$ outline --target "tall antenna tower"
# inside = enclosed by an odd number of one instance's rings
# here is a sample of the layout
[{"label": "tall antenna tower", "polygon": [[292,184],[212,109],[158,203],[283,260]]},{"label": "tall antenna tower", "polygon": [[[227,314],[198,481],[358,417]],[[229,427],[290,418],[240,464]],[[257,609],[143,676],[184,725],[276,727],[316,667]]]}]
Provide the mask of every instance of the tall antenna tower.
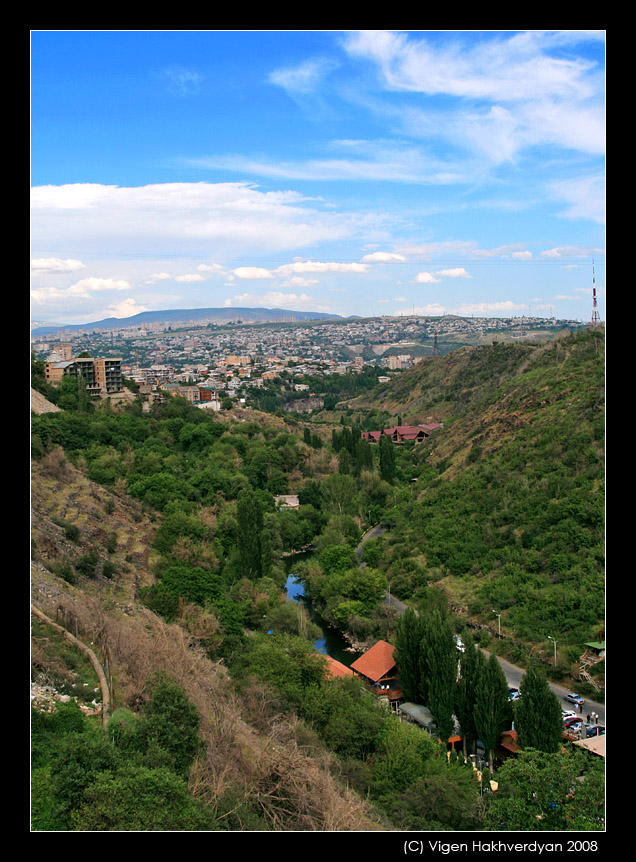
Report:
[{"label": "tall antenna tower", "polygon": [[600,318],[597,306],[597,302],[595,280],[594,259],[593,261],[593,307],[591,323],[595,326],[600,323]]}]

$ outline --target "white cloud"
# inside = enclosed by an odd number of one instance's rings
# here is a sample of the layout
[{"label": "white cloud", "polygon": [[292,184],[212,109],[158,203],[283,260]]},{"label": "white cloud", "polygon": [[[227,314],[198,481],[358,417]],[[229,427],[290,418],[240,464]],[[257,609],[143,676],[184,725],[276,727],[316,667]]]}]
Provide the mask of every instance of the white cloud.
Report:
[{"label": "white cloud", "polygon": [[72,299],[90,299],[94,293],[113,290],[132,290],[131,285],[128,281],[109,278],[91,278],[82,279],[74,284],[62,289],[50,287],[35,289],[31,292],[31,298],[37,304],[44,304],[48,302],[57,302]]},{"label": "white cloud", "polygon": [[320,261],[306,261],[295,261],[292,263],[279,266],[275,271],[277,274],[300,273],[363,273],[368,272],[369,267],[363,263],[318,262]]},{"label": "white cloud", "polygon": [[572,219],[591,219],[601,224],[605,223],[605,182],[603,177],[595,176],[559,182],[552,185],[552,190],[556,197],[568,204],[568,208],[564,211],[563,216]]},{"label": "white cloud", "polygon": [[268,269],[257,267],[251,267],[239,267],[232,270],[233,275],[241,279],[270,279],[275,277]]},{"label": "white cloud", "polygon": [[315,278],[305,278],[301,276],[294,276],[285,280],[281,284],[282,287],[293,288],[301,288],[314,286],[319,283],[319,279]]},{"label": "white cloud", "polygon": [[327,181],[343,180],[354,182],[379,181],[438,184],[453,184],[469,180],[466,173],[454,164],[424,154],[420,147],[391,141],[351,140],[336,140],[329,143],[328,148],[330,153],[337,151],[337,155],[299,161],[269,160],[240,154],[220,155],[209,155],[180,160],[185,165],[208,170],[223,170],[275,179]]},{"label": "white cloud", "polygon": [[361,260],[365,263],[376,263],[374,262],[383,263],[406,262],[407,258],[403,255],[398,253],[382,252],[375,252],[364,256]]},{"label": "white cloud", "polygon": [[509,300],[507,301],[472,303],[464,303],[457,307],[453,313],[460,315],[475,315],[484,317],[489,316],[514,316],[517,312],[525,310],[528,306]]},{"label": "white cloud", "polygon": [[352,215],[323,212],[310,206],[302,194],[286,191],[263,192],[248,183],[200,183],[155,184],[138,187],[123,187],[86,184],[35,187],[32,191],[31,221],[33,247],[50,247],[64,242],[68,247],[90,249],[91,253],[102,250],[105,255],[134,253],[139,256],[168,253],[173,256],[205,250],[206,255],[226,258],[240,253],[275,252],[295,250],[329,240],[340,240],[354,236],[365,226],[365,221]]},{"label": "white cloud", "polygon": [[[477,32],[464,39],[461,34],[439,42],[434,36],[419,38],[411,34],[375,30],[350,33],[344,43],[351,56],[374,63],[384,92],[420,94],[427,99],[403,109],[401,117],[405,129],[415,136],[445,138],[455,146],[460,142],[495,165],[515,160],[520,152],[541,145],[596,155],[603,154],[605,145],[604,84],[602,72],[595,63],[562,50],[563,46],[582,40],[604,42],[603,31],[529,31],[514,35]],[[386,104],[368,102],[369,108],[391,116],[391,107]],[[443,97],[443,102],[430,103],[434,96]]]},{"label": "white cloud", "polygon": [[294,67],[283,68],[273,71],[269,76],[269,81],[281,87],[291,94],[300,94],[305,95],[314,93],[327,74],[337,67],[338,63],[331,58],[319,57],[310,59]]},{"label": "white cloud", "polygon": [[138,304],[135,299],[129,298],[118,304],[109,307],[109,316],[120,318],[125,318],[150,310],[149,308]]},{"label": "white cloud", "polygon": [[188,283],[201,282],[205,280],[203,276],[197,273],[195,274],[185,274],[175,277],[175,282]]},{"label": "white cloud", "polygon": [[284,293],[277,291],[270,291],[260,295],[246,293],[227,298],[224,302],[225,307],[250,307],[283,308],[293,310],[303,310],[330,311],[329,306],[318,301],[314,298],[306,294]]},{"label": "white cloud", "polygon": [[45,258],[31,260],[31,269],[34,275],[68,273],[78,271],[86,268],[82,261],[71,259]]},{"label": "white cloud", "polygon": [[472,278],[466,270],[462,267],[455,268],[439,270],[435,273],[439,276],[451,278]]},{"label": "white cloud", "polygon": [[[568,59],[549,55],[548,50],[554,45],[554,40],[543,39],[537,31],[510,36],[502,35],[474,38],[468,43],[458,37],[440,47],[433,39],[416,39],[405,34],[379,30],[353,32],[346,40],[345,47],[353,55],[375,61],[386,86],[391,90],[450,95],[460,98],[503,100],[535,100],[539,98],[586,99],[594,94],[595,82],[589,77],[594,70],[592,64],[581,59]],[[597,31],[596,38],[603,38],[601,31]]]},{"label": "white cloud", "polygon": [[592,255],[596,254],[600,255],[604,253],[602,249],[568,245],[557,247],[541,252],[541,257],[551,259],[574,258],[586,258]]},{"label": "white cloud", "polygon": [[203,80],[203,76],[195,70],[186,68],[179,66],[174,66],[166,69],[160,73],[160,77],[167,82],[169,92],[181,97],[189,96],[198,93]]},{"label": "white cloud", "polygon": [[[411,313],[418,316],[439,316],[447,313],[447,309],[438,303],[431,303],[424,306],[416,306],[413,308]],[[403,312],[396,312],[396,314],[403,314]]]},{"label": "white cloud", "polygon": [[424,271],[417,274],[414,281],[418,283],[424,283],[429,284],[438,283],[442,280],[439,278],[434,276],[432,273]]}]

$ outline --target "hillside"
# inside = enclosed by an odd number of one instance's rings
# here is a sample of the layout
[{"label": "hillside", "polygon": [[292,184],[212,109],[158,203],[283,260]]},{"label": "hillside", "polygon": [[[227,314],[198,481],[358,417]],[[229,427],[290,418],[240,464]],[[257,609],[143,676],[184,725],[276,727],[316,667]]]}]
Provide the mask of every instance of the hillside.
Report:
[{"label": "hillside", "polygon": [[315,312],[297,311],[283,309],[219,307],[215,308],[174,309],[139,313],[128,318],[109,318],[81,324],[40,325],[31,330],[33,336],[54,334],[61,330],[73,331],[102,329],[106,330],[132,327],[141,328],[146,325],[157,323],[177,327],[187,324],[203,325],[208,323],[219,324],[230,322],[271,322],[283,320],[306,320],[341,319],[339,315]]},{"label": "hillside", "polygon": [[[312,628],[305,607],[285,600],[285,556],[315,543],[304,581],[338,627],[366,642],[394,638],[397,618],[382,601],[386,591],[417,608],[447,596],[454,630],[477,629],[486,647],[522,665],[536,655],[556,678],[575,679],[582,642],[595,639],[604,619],[604,347],[602,330],[591,330],[546,344],[490,344],[432,358],[350,402],[350,411],[331,411],[331,427],[248,410],[209,414],[176,397],[145,412],[140,404],[97,403],[51,412],[35,398],[32,419],[32,603],[51,620],[33,619],[34,787],[33,829],[56,830],[386,831],[484,828],[484,808],[471,767],[447,763],[443,748],[384,712],[356,679],[333,680],[313,644]],[[387,472],[377,450],[361,440],[358,418],[402,415],[402,422],[444,422],[423,444],[390,446],[396,470]],[[60,624],[100,658],[115,713],[103,734],[96,670],[54,625]],[[387,530],[364,545],[364,568],[348,564],[364,530],[380,520]],[[299,510],[276,510],[273,500],[277,494],[300,494]],[[493,639],[494,610],[500,617],[503,640]],[[551,637],[558,640],[558,664],[553,669]]]},{"label": "hillside", "polygon": [[[140,587],[153,582],[151,544],[157,527],[135,500],[113,493],[90,481],[56,447],[43,459],[33,463],[32,504],[32,604],[52,620],[62,622],[96,650],[112,673],[115,708],[138,710],[148,701],[147,682],[156,672],[168,670],[197,708],[206,754],[193,765],[189,781],[190,793],[215,814],[210,828],[217,830],[373,831],[382,827],[370,807],[333,777],[333,756],[309,740],[294,715],[253,705],[266,694],[255,689],[239,696],[223,661],[209,656],[205,616],[183,609],[191,631],[179,623],[169,624],[135,601]],[[87,714],[99,714],[100,702],[98,682],[77,649],[63,645],[55,631],[33,618],[33,672],[32,697],[39,710],[59,709],[72,696]],[[49,821],[35,801],[34,828],[48,828]],[[98,821],[94,813],[93,829],[123,828]],[[35,784],[38,799],[39,775],[36,771]],[[108,562],[115,568],[105,576]]]},{"label": "hillside", "polygon": [[392,591],[401,598],[414,598],[425,582],[443,587],[465,620],[493,627],[493,607],[501,617],[502,631],[516,643],[517,653],[534,649],[550,657],[552,648],[548,636],[559,639],[563,673],[604,625],[604,344],[601,330],[591,330],[546,344],[496,344],[479,348],[466,348],[421,363],[395,380],[391,386],[350,402],[351,411],[382,410],[401,416],[403,423],[441,421],[445,426],[418,449],[400,452],[404,475],[414,479],[414,497],[389,515],[390,537],[385,541],[384,569],[392,578]]}]

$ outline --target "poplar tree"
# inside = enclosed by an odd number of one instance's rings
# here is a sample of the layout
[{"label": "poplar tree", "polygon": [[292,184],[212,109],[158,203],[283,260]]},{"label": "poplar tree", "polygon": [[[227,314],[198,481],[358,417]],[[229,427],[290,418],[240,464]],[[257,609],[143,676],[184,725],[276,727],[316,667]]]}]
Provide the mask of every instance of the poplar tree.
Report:
[{"label": "poplar tree", "polygon": [[515,726],[520,744],[524,749],[531,748],[547,753],[556,753],[561,747],[563,740],[563,724],[560,704],[556,696],[550,689],[544,673],[533,664],[525,674],[520,685],[520,698],[515,707]]},{"label": "poplar tree", "polygon": [[399,620],[396,633],[396,639],[394,655],[399,674],[400,686],[406,701],[418,703],[420,695],[420,658],[422,634],[422,626],[421,621],[412,608],[408,607]]},{"label": "poplar tree", "polygon": [[449,618],[436,608],[429,612],[424,621],[420,652],[421,662],[421,690],[426,699],[423,701],[430,710],[444,742],[451,736],[453,729],[454,691],[457,674],[457,653],[453,629]]},{"label": "poplar tree", "polygon": [[488,753],[490,770],[494,772],[494,751],[499,743],[502,732],[506,727],[510,712],[508,685],[503,671],[494,653],[491,652],[483,670],[476,682],[475,695],[475,708],[474,713],[476,730]]},{"label": "poplar tree", "polygon": [[391,440],[387,435],[383,434],[380,438],[379,451],[379,469],[381,478],[388,482],[393,482],[395,475],[395,453],[393,447],[394,445]]},{"label": "poplar tree", "polygon": [[455,713],[459,720],[463,742],[464,759],[467,759],[467,741],[470,737],[473,741],[473,747],[476,748],[477,731],[475,721],[476,686],[479,676],[484,672],[485,666],[484,654],[476,645],[472,635],[468,634],[464,637],[465,651],[459,659],[460,667],[460,672],[455,691]]},{"label": "poplar tree", "polygon": [[261,535],[263,528],[263,515],[260,502],[252,488],[244,488],[239,493],[237,499],[237,546],[239,557],[241,574],[251,580],[256,580],[261,576],[263,559],[261,547]]}]

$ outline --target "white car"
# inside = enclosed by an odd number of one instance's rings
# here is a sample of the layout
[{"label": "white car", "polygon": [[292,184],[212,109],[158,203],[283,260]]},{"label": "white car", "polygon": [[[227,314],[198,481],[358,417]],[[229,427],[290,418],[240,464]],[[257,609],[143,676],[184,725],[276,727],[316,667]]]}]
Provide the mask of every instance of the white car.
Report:
[{"label": "white car", "polygon": [[574,711],[570,710],[562,710],[563,723],[564,722],[571,718],[577,718],[579,714]]}]

